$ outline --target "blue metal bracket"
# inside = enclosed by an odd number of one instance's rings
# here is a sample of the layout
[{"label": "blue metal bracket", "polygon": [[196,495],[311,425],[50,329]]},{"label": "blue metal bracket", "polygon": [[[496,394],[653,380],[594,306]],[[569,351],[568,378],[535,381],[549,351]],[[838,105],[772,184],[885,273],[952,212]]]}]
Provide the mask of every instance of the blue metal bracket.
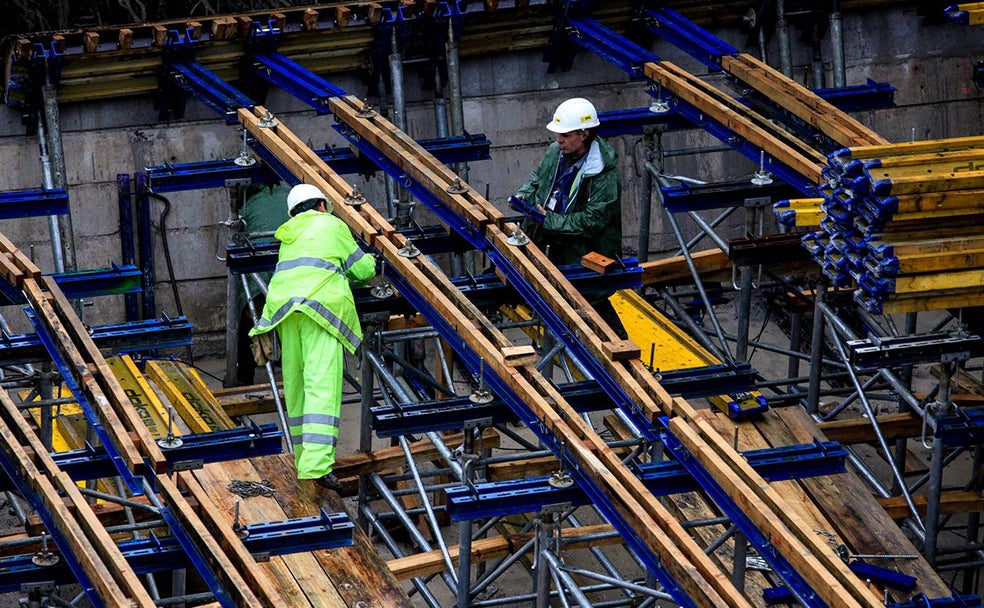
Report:
[{"label": "blue metal bracket", "polygon": [[659,57],[655,54],[611,30],[594,19],[583,17],[575,17],[567,20],[567,26],[564,30],[569,40],[596,54],[603,59],[614,65],[627,74],[633,81],[644,78],[644,63],[659,61]]},{"label": "blue metal bracket", "polygon": [[813,92],[842,111],[850,112],[895,107],[894,94],[897,89],[886,82],[878,82],[868,78],[865,84],[851,85],[840,87],[813,89]]},{"label": "blue metal bracket", "polygon": [[[659,383],[673,395],[680,395],[686,398],[697,398],[749,391],[758,372],[746,362],[739,362],[732,365],[722,364],[710,365],[703,367],[664,371],[660,372]],[[742,414],[746,416],[751,413],[746,411]]]},{"label": "blue metal bracket", "polygon": [[936,418],[936,426],[933,437],[942,442],[944,447],[962,447],[984,442],[984,411],[974,408],[955,408],[953,412]]},{"label": "blue metal bracket", "polygon": [[[165,318],[161,320],[154,319],[141,321],[92,327],[91,338],[101,350],[108,350],[116,354],[140,352],[154,349],[186,346],[192,344],[192,326],[185,317]],[[37,334],[3,334],[0,338],[0,364],[9,365],[46,360],[48,354],[42,341]]]},{"label": "blue metal bracket", "polygon": [[947,6],[944,10],[945,16],[954,24],[966,26],[970,24],[970,12],[966,10],[962,10],[959,4]]},{"label": "blue metal bracket", "polygon": [[[218,160],[170,164],[148,167],[146,171],[153,191],[159,193],[207,188],[227,187],[232,184],[263,184],[276,183],[281,180],[279,174],[264,164],[257,164],[247,167],[238,166],[233,158]],[[491,143],[483,134],[478,133],[417,140],[419,144],[444,163],[468,162],[489,159]],[[378,170],[377,166],[352,152],[348,147],[327,148],[315,152],[338,174],[368,174]],[[251,140],[252,148],[257,149],[262,145]]]},{"label": "blue metal bracket", "polygon": [[169,30],[164,53],[164,67],[162,73],[164,96],[160,110],[162,119],[166,118],[167,111],[173,111],[179,118],[183,113],[184,99],[174,99],[166,93],[175,87],[194,97],[224,118],[229,125],[238,124],[237,109],[242,108],[251,108],[255,105],[252,100],[207,69],[194,61],[196,44],[190,29],[185,31],[183,36],[176,30]]},{"label": "blue metal bracket", "polygon": [[105,448],[108,456],[114,467],[132,494],[139,495],[143,493],[143,478],[129,469],[102,423],[96,411],[88,400],[85,394],[74,375],[73,369],[57,347],[44,324],[30,306],[25,306],[24,310],[26,315],[34,327],[39,338],[61,374],[66,385],[71,391],[99,441]]},{"label": "blue metal bracket", "polygon": [[[448,500],[448,511],[454,522],[510,515],[538,510],[546,505],[569,502],[574,506],[584,505],[589,500],[578,487],[556,488],[550,485],[550,475],[533,478],[473,484],[469,486],[456,486],[445,490]],[[768,481],[798,479],[845,472],[846,450],[837,442],[817,442],[813,443],[749,451],[741,453],[752,467]],[[656,497],[699,490],[700,486],[679,461],[662,462],[632,465],[633,472]]]},{"label": "blue metal bracket", "polygon": [[699,61],[713,71],[721,71],[721,56],[726,55],[736,55],[739,51],[735,48],[671,9],[664,7],[646,11],[646,15],[649,19],[646,26],[650,31],[673,44]]},{"label": "blue metal bracket", "polygon": [[796,198],[800,196],[800,191],[779,180],[767,185],[754,185],[746,180],[701,185],[683,184],[661,188],[664,208],[673,213],[740,207],[763,200],[775,201],[783,199]]},{"label": "blue metal bracket", "polygon": [[848,563],[848,568],[863,580],[869,580],[878,586],[901,590],[906,592],[911,591],[915,588],[917,581],[915,577],[903,574],[896,571],[874,565],[861,560],[855,560]]},{"label": "blue metal bracket", "polygon": [[981,355],[984,351],[984,339],[975,335],[965,336],[945,334],[924,334],[924,335],[882,339],[874,337],[862,340],[854,340],[846,342],[850,352],[850,364],[860,370],[867,370],[892,367],[900,365],[924,363],[937,363],[945,359],[953,360],[957,358],[967,359]]},{"label": "blue metal bracket", "polygon": [[63,215],[69,212],[69,201],[67,192],[63,189],[29,189],[27,190],[9,191],[0,193],[0,219],[10,219],[28,217],[34,217],[46,215]]},{"label": "blue metal bracket", "polygon": [[[250,427],[239,427],[206,433],[181,435],[182,446],[163,450],[170,471],[200,468],[203,464],[278,454],[282,452],[283,434],[275,424],[256,425],[251,423]],[[81,449],[51,453],[54,463],[75,481],[82,481],[107,478],[116,474],[105,447],[88,446]],[[10,490],[9,484],[0,478],[0,490]]]},{"label": "blue metal bracket", "polygon": [[[245,549],[259,558],[351,546],[354,526],[346,513],[327,514],[323,509],[319,516],[292,519],[276,522],[245,525],[241,532]],[[148,538],[125,540],[117,544],[121,553],[135,573],[139,575],[172,570],[178,567],[186,567],[191,565],[178,544],[172,537],[152,535]],[[33,555],[19,555],[0,559],[0,593],[19,592],[24,584],[51,582],[58,585],[75,583],[73,572],[62,562],[53,566],[39,567],[32,562]],[[62,555],[72,555],[63,551]]]},{"label": "blue metal bracket", "polygon": [[[134,265],[118,266],[114,264],[111,268],[45,275],[52,277],[69,299],[89,298],[98,296],[136,293],[141,290],[141,273]],[[4,281],[0,281],[0,306],[11,305],[21,305],[26,302],[23,292]]]}]

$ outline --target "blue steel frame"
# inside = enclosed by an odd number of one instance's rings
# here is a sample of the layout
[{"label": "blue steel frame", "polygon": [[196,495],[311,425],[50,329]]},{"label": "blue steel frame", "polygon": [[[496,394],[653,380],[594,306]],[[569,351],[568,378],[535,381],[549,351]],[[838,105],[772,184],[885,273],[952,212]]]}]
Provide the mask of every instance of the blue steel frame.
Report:
[{"label": "blue steel frame", "polygon": [[[41,495],[34,490],[29,481],[22,478],[17,467],[5,450],[0,449],[0,466],[17,487],[21,495],[39,515],[48,533],[58,548],[61,556],[77,581],[81,586],[87,598],[95,608],[101,608],[105,605],[85,571],[74,555],[74,550],[56,523],[51,513],[47,508]],[[0,578],[5,581],[16,581],[17,587],[14,591],[20,591],[21,577],[7,575]]]},{"label": "blue steel frame", "polygon": [[672,9],[662,7],[653,10],[649,10],[645,13],[648,18],[647,27],[651,32],[675,45],[702,63],[712,71],[721,71],[721,56],[726,55],[734,55],[740,53],[737,49],[695,24]]},{"label": "blue steel frame", "polygon": [[[136,265],[136,246],[133,209],[133,199],[131,191],[131,177],[129,173],[117,174],[117,187],[121,248],[121,262],[125,265]],[[137,295],[128,293],[124,297],[125,319],[131,322],[139,319],[139,305]]]},{"label": "blue steel frame", "polygon": [[102,424],[95,410],[89,402],[74,376],[70,365],[64,358],[49,334],[47,329],[31,306],[25,306],[23,310],[35,329],[38,337],[42,342],[62,376],[65,383],[71,391],[100,442],[106,449],[107,454],[117,472],[126,484],[131,493],[138,495],[143,492],[143,484],[140,476],[134,474],[127,466]]},{"label": "blue steel frame", "polygon": [[23,190],[0,192],[0,220],[48,215],[60,215],[67,214],[69,210],[69,201],[67,192],[63,189],[30,189]]},{"label": "blue steel frame", "polygon": [[[321,515],[275,522],[244,525],[246,536],[242,543],[251,554],[285,555],[302,552],[351,546],[354,525],[345,513],[328,514],[322,510]],[[149,538],[125,540],[118,543],[118,547],[134,572],[139,575],[171,570],[192,565],[183,553],[178,543],[173,538],[151,534]],[[65,564],[60,563],[53,566],[40,567],[32,563],[33,554],[25,554],[0,559],[0,572],[5,573],[0,579],[0,593],[19,592],[24,584],[49,582],[58,585],[75,583],[73,574]]]},{"label": "blue steel frame", "polygon": [[316,110],[318,116],[329,113],[329,98],[345,96],[345,91],[333,85],[290,59],[275,51],[280,41],[280,32],[272,23],[267,27],[261,27],[258,23],[252,22],[248,45],[253,61],[250,73],[286,91]]},{"label": "blue steel frame", "polygon": [[569,28],[565,29],[568,39],[611,63],[629,75],[630,79],[635,80],[644,78],[644,63],[659,61],[659,56],[620,35],[593,19],[584,17],[575,17],[567,20]]},{"label": "blue steel frame", "polygon": [[[114,266],[109,269],[98,269],[46,275],[52,277],[69,299],[85,298],[106,295],[127,294],[139,292],[141,288],[140,281],[140,271],[134,266]],[[22,304],[26,302],[23,292],[17,289],[6,281],[0,281],[0,306]]]},{"label": "blue steel frame", "polygon": [[[233,158],[225,159],[154,166],[146,169],[150,185],[154,192],[160,193],[207,188],[227,187],[231,180],[253,184],[276,183],[280,181],[279,175],[264,164],[257,164],[247,168],[236,165]],[[419,144],[444,163],[466,162],[489,159],[491,143],[482,133],[417,140]],[[356,155],[347,147],[337,147],[315,151],[338,174],[370,173],[379,170],[376,165]]]}]

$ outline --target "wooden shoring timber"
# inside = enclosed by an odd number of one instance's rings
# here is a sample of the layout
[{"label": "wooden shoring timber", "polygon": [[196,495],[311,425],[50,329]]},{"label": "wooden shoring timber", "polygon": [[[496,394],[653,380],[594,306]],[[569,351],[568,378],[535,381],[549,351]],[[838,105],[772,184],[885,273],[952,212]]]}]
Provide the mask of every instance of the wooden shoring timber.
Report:
[{"label": "wooden shoring timber", "polygon": [[[803,478],[794,482],[809,493],[820,510],[828,515],[828,520],[834,527],[828,529],[843,538],[846,545],[855,553],[919,554],[902,529],[879,507],[867,484],[854,474]],[[781,442],[808,443],[827,440],[823,433],[819,432],[814,421],[803,407],[775,408],[757,424],[757,429],[775,445],[777,436]],[[924,592],[930,597],[945,597],[953,592],[924,558],[893,562],[891,567],[897,571],[915,577],[918,588],[911,593]]]},{"label": "wooden shoring timber", "polygon": [[984,136],[964,137],[910,142],[890,143],[869,146],[851,147],[848,155],[843,160],[857,159],[862,160],[880,159],[886,157],[895,157],[909,155],[938,154],[978,148],[984,148]]},{"label": "wooden shoring timber", "polygon": [[881,302],[881,309],[883,314],[891,314],[907,312],[920,312],[938,310],[945,308],[958,308],[984,306],[984,292],[979,287],[969,291],[965,290],[951,293],[940,293],[911,296],[892,296]]},{"label": "wooden shoring timber", "polygon": [[897,197],[897,213],[909,213],[953,209],[971,208],[978,209],[984,208],[984,190],[958,190],[933,193],[927,193],[916,195],[903,195]]},{"label": "wooden shoring timber", "polygon": [[984,287],[984,270],[980,269],[913,275],[902,275],[887,280],[892,282],[892,293],[902,297],[927,292],[937,292]]},{"label": "wooden shoring timber", "polygon": [[[869,419],[865,418],[854,418],[852,419],[840,419],[821,422],[817,424],[818,429],[829,439],[850,445],[877,441],[877,437]],[[882,434],[887,441],[918,437],[922,430],[922,418],[914,413],[906,413],[884,414],[877,416],[877,421]]]},{"label": "wooden shoring timber", "polygon": [[[362,118],[358,113],[366,109],[364,102],[352,96],[329,99],[329,108],[338,118],[357,131],[361,137],[370,142],[408,174],[421,183],[431,186],[431,190],[458,215],[465,218],[480,232],[490,221],[501,220],[504,216],[490,205],[476,204],[477,194],[468,184],[460,181],[457,176],[416,142],[375,111]],[[446,189],[455,184],[456,178],[465,192],[450,194]]]},{"label": "wooden shoring timber", "polygon": [[922,273],[931,273],[950,270],[977,268],[984,267],[984,249],[973,249],[965,251],[953,252],[908,254],[897,255],[899,270],[898,275]]},{"label": "wooden shoring timber", "polygon": [[[623,540],[609,524],[597,524],[587,526],[561,528],[560,533],[565,551],[602,546],[612,546],[624,544]],[[535,533],[527,532],[472,540],[470,558],[472,564],[487,562],[506,557],[523,546],[535,537]],[[398,580],[405,581],[415,578],[440,573],[447,568],[441,549],[410,556],[388,560],[387,564],[390,570]],[[452,561],[456,565],[460,554],[460,546],[456,545],[447,547]],[[608,535],[603,538],[597,538],[602,535]]]},{"label": "wooden shoring timber", "polygon": [[[669,258],[641,263],[642,273],[641,282],[645,285],[652,285],[665,284],[683,280],[690,280],[691,276],[688,263],[683,255]],[[731,263],[727,253],[719,248],[693,252],[691,256],[695,266],[700,274],[725,271],[731,272]]]},{"label": "wooden shoring timber", "polygon": [[[865,164],[865,171],[872,176],[879,177],[893,177],[907,175],[918,175],[927,173],[956,172],[979,170],[984,167],[984,145],[980,148],[970,148],[962,150],[884,157]],[[885,171],[885,175],[880,174]]]},{"label": "wooden shoring timber", "polygon": [[[966,491],[951,491],[943,491],[940,496],[939,515],[977,512],[984,510],[984,499],[980,492]],[[904,496],[894,496],[878,499],[879,503],[884,507],[889,516],[895,519],[902,519],[912,515]],[[915,495],[911,497],[920,515],[925,515],[928,504],[928,497],[924,495]]]},{"label": "wooden shoring timber", "polygon": [[[401,446],[391,446],[368,452],[361,452],[351,455],[337,458],[334,466],[333,471],[339,479],[359,476],[405,466],[406,462],[405,453]],[[440,453],[430,440],[420,440],[409,443],[411,452],[415,459],[426,461],[438,458]],[[494,429],[489,428],[484,430],[480,440],[485,448],[490,448],[498,447],[500,442],[500,434]],[[445,443],[452,446],[462,444],[464,440],[463,432],[441,437]]]},{"label": "wooden shoring timber", "polygon": [[826,159],[819,153],[727,95],[668,62],[650,63],[645,64],[646,76],[664,87],[674,95],[693,105],[708,116],[724,125],[813,183],[818,184],[822,182],[821,171],[826,165]]},{"label": "wooden shoring timber", "polygon": [[[110,402],[90,370],[88,363],[73,343],[73,338],[55,311],[49,299],[49,294],[42,291],[34,280],[24,280],[23,291],[40,321],[55,338],[54,343],[70,367],[76,381],[81,388],[105,431],[112,439],[128,469],[136,475],[142,474],[146,469],[143,456],[127,434],[128,430],[124,425],[117,411]],[[146,427],[141,421],[141,425],[146,431]]]},{"label": "wooden shoring timber", "polygon": [[889,143],[887,139],[879,135],[830,103],[774,68],[744,52],[737,55],[725,55],[721,57],[722,68],[726,71],[765,95],[770,99],[802,120],[813,126],[838,143],[846,147],[885,144]]},{"label": "wooden shoring timber", "polygon": [[720,483],[722,487],[759,529],[768,534],[773,546],[799,573],[815,592],[832,606],[867,606],[874,608],[884,605],[882,600],[856,576],[826,542],[804,520],[799,506],[782,498],[708,422],[701,413],[694,411],[692,416],[678,416],[670,420],[670,430]]},{"label": "wooden shoring timber", "polygon": [[[0,391],[0,445],[19,470],[21,477],[39,494],[58,529],[71,547],[72,553],[107,606],[123,608],[131,608],[135,605],[145,608],[152,608],[155,604],[128,564],[113,541],[99,523],[89,506],[67,475],[58,468],[34,431],[28,425],[21,412],[4,391]],[[59,490],[65,492],[65,498],[59,495]]]},{"label": "wooden shoring timber", "polygon": [[873,183],[875,189],[878,194],[883,196],[952,191],[964,189],[979,189],[984,188],[984,170],[973,170],[975,171],[942,172],[925,175],[903,175],[899,177],[891,177]]}]

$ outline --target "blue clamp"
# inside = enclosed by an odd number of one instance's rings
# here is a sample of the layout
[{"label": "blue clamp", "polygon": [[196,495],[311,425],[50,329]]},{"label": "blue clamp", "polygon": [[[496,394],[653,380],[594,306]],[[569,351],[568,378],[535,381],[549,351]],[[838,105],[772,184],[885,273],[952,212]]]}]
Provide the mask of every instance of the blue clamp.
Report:
[{"label": "blue clamp", "polygon": [[511,196],[508,203],[510,208],[517,211],[538,224],[542,224],[545,218],[545,214],[537,209],[537,207],[524,199],[517,196]]}]

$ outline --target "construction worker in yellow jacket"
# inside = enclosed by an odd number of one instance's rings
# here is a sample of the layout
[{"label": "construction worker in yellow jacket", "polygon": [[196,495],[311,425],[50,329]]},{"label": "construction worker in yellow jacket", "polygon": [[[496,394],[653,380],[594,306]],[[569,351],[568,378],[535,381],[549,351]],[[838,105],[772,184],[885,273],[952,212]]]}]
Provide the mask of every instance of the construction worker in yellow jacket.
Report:
[{"label": "construction worker in yellow jacket", "polygon": [[346,224],[331,213],[332,204],[316,186],[300,183],[289,191],[287,202],[289,219],[276,230],[275,238],[281,242],[278,263],[269,287],[261,318],[249,335],[253,336],[277,329],[282,351],[282,370],[290,438],[293,445],[298,478],[315,480],[324,487],[338,491],[341,486],[332,472],[339,429],[343,380],[344,350],[353,354],[361,342],[362,333],[350,284],[375,277],[375,258],[360,249]]}]

